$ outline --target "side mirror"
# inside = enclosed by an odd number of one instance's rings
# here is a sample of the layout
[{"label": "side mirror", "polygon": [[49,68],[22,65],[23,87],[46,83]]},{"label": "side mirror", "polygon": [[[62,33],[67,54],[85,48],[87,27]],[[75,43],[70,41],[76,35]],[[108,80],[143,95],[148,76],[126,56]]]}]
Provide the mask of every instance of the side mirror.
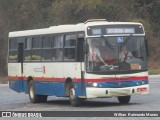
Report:
[{"label": "side mirror", "polygon": [[78,38],[77,43],[77,61],[80,62],[84,62],[84,38]]}]

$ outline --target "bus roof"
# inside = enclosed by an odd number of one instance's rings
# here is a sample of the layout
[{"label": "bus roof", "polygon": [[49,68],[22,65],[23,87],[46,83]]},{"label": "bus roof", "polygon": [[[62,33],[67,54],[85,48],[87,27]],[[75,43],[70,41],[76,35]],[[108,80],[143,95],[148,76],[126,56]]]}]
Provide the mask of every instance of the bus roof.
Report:
[{"label": "bus roof", "polygon": [[86,23],[88,27],[89,26],[102,25],[126,25],[124,24],[129,25],[143,25],[141,23],[135,22],[114,22],[100,21],[93,21],[95,22],[90,22]]},{"label": "bus roof", "polygon": [[142,25],[141,23],[131,22],[109,22],[104,19],[98,19],[100,20],[94,19],[90,20],[88,20],[84,23],[74,24],[60,25],[56,26],[52,26],[48,28],[38,29],[29,30],[19,31],[10,32],[9,35],[9,37],[18,37],[27,36],[40,35],[59,33],[76,32],[85,31],[85,28],[89,26],[100,25],[118,25],[122,24],[121,25],[125,24],[130,25]]},{"label": "bus roof", "polygon": [[47,34],[61,33],[72,32],[77,32],[84,31],[84,25],[83,23],[79,23],[79,24],[72,25],[71,23],[71,25],[67,24],[69,25],[64,25],[52,26],[48,28],[38,29],[29,30],[19,31],[9,32],[9,37],[16,37],[29,36]]}]

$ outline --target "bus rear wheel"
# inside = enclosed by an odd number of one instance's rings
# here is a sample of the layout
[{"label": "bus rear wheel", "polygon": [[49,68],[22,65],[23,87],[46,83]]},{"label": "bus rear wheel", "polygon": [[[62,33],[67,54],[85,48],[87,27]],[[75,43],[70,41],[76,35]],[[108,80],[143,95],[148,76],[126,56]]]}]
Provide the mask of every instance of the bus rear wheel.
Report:
[{"label": "bus rear wheel", "polygon": [[70,104],[73,106],[77,107],[81,105],[81,99],[77,97],[76,97],[75,93],[75,89],[72,85],[72,87],[70,87],[69,96],[70,100]]},{"label": "bus rear wheel", "polygon": [[123,104],[125,104],[129,103],[131,96],[119,96],[118,99],[119,102]]},{"label": "bus rear wheel", "polygon": [[33,80],[32,79],[29,83],[28,87],[29,93],[29,97],[31,102],[33,103],[37,103],[46,102],[47,101],[47,97],[49,96],[45,95],[37,95],[35,92],[35,88]]}]

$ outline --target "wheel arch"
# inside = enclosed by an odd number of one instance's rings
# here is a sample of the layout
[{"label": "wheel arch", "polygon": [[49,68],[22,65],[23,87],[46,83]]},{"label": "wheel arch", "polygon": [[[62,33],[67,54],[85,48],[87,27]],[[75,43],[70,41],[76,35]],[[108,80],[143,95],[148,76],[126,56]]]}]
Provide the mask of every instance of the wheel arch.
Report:
[{"label": "wheel arch", "polygon": [[65,90],[66,96],[69,96],[70,85],[71,86],[75,85],[74,84],[72,78],[68,77],[65,81]]},{"label": "wheel arch", "polygon": [[32,76],[28,76],[27,81],[27,83],[28,85],[30,81],[34,79],[33,78]]}]

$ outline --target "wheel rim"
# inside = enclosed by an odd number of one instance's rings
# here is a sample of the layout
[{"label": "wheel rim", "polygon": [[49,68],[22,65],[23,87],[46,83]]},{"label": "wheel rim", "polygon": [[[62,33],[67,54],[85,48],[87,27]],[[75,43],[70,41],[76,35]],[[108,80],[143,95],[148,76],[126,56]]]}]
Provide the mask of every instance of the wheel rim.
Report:
[{"label": "wheel rim", "polygon": [[72,88],[70,90],[70,99],[73,100],[75,99],[75,90],[76,89]]},{"label": "wheel rim", "polygon": [[31,86],[30,89],[30,96],[32,100],[34,97],[34,93],[33,86]]}]

